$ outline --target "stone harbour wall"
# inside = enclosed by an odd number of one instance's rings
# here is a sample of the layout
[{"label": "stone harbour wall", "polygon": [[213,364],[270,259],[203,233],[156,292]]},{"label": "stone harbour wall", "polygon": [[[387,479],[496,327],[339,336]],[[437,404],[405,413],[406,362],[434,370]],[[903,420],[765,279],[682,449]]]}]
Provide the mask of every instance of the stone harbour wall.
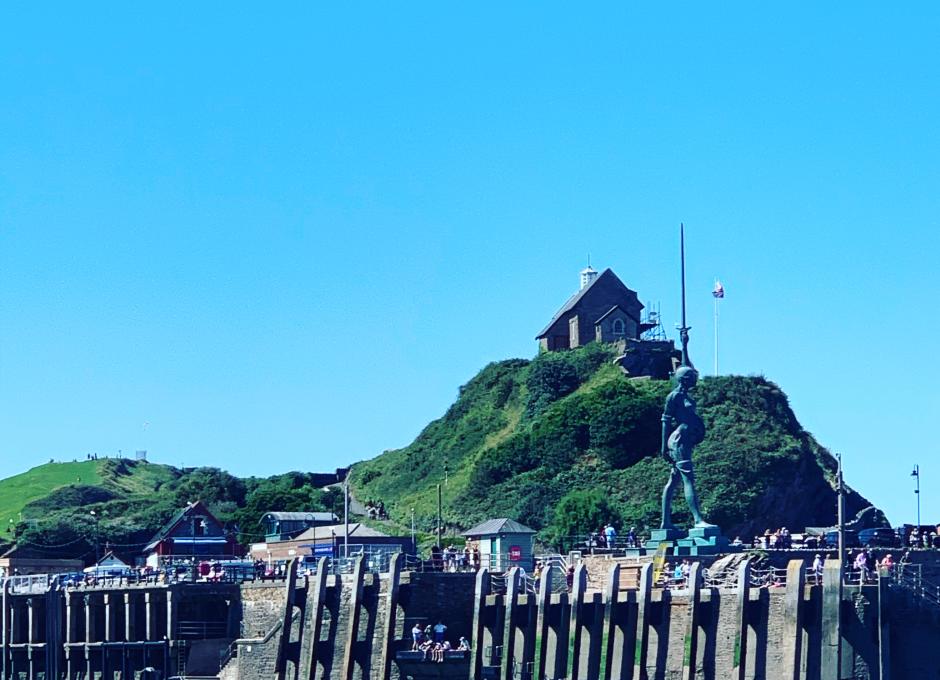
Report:
[{"label": "stone harbour wall", "polygon": [[[457,677],[461,680],[682,680],[732,678],[736,680],[940,680],[940,607],[922,592],[901,586],[884,576],[869,585],[840,585],[838,564],[828,564],[820,585],[806,583],[803,561],[790,561],[782,587],[760,588],[750,586],[750,562],[742,562],[720,588],[704,586],[702,564],[694,565],[687,589],[653,588],[651,565],[624,565],[608,560],[607,573],[582,563],[576,568],[571,592],[547,568],[537,586],[517,569],[500,575],[402,572],[402,556],[394,557],[389,574],[370,573],[361,559],[339,574],[328,574],[324,562],[317,573],[298,578],[293,563],[284,582],[229,585],[196,584],[25,593],[6,587],[3,603],[2,680],[136,680],[151,665],[165,678],[185,674],[197,648],[229,650],[216,677],[225,680],[413,680]],[[413,624],[432,625],[439,620],[448,626],[447,639],[470,638],[472,651],[439,664],[408,656]],[[225,628],[226,639],[198,641],[181,634],[200,614],[208,624]]]}]

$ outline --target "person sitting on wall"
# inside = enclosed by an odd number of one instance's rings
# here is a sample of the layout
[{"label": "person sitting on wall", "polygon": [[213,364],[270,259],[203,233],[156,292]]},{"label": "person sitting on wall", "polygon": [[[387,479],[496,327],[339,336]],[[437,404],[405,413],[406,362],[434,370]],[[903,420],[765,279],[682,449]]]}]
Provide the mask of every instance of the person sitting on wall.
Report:
[{"label": "person sitting on wall", "polygon": [[458,651],[469,651],[471,648],[469,642],[466,637],[461,636],[459,640]]}]

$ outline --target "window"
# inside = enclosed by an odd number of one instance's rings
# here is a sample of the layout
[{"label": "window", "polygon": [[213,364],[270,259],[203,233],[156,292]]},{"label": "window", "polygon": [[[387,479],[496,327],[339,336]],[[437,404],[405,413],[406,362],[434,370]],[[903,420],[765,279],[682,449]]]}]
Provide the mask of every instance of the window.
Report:
[{"label": "window", "polygon": [[623,337],[625,334],[625,325],[622,319],[617,318],[613,320],[612,325],[612,331],[614,336],[619,337]]}]

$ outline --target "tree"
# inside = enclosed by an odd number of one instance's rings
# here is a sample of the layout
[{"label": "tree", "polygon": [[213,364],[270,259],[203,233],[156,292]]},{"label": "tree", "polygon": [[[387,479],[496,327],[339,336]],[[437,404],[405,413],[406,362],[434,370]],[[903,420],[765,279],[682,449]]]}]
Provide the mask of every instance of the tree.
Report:
[{"label": "tree", "polygon": [[565,495],[555,507],[552,522],[545,532],[546,538],[562,551],[573,536],[580,538],[592,531],[598,530],[606,523],[620,524],[622,520],[619,513],[608,501],[605,495],[598,490],[572,491]]}]

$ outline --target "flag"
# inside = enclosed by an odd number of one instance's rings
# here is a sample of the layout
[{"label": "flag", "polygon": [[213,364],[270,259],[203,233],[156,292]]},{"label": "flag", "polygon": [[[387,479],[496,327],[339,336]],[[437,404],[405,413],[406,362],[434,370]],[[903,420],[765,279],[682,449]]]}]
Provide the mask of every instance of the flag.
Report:
[{"label": "flag", "polygon": [[715,298],[724,298],[725,292],[724,294],[724,289],[720,281],[716,280],[714,289],[713,289],[712,293]]}]

